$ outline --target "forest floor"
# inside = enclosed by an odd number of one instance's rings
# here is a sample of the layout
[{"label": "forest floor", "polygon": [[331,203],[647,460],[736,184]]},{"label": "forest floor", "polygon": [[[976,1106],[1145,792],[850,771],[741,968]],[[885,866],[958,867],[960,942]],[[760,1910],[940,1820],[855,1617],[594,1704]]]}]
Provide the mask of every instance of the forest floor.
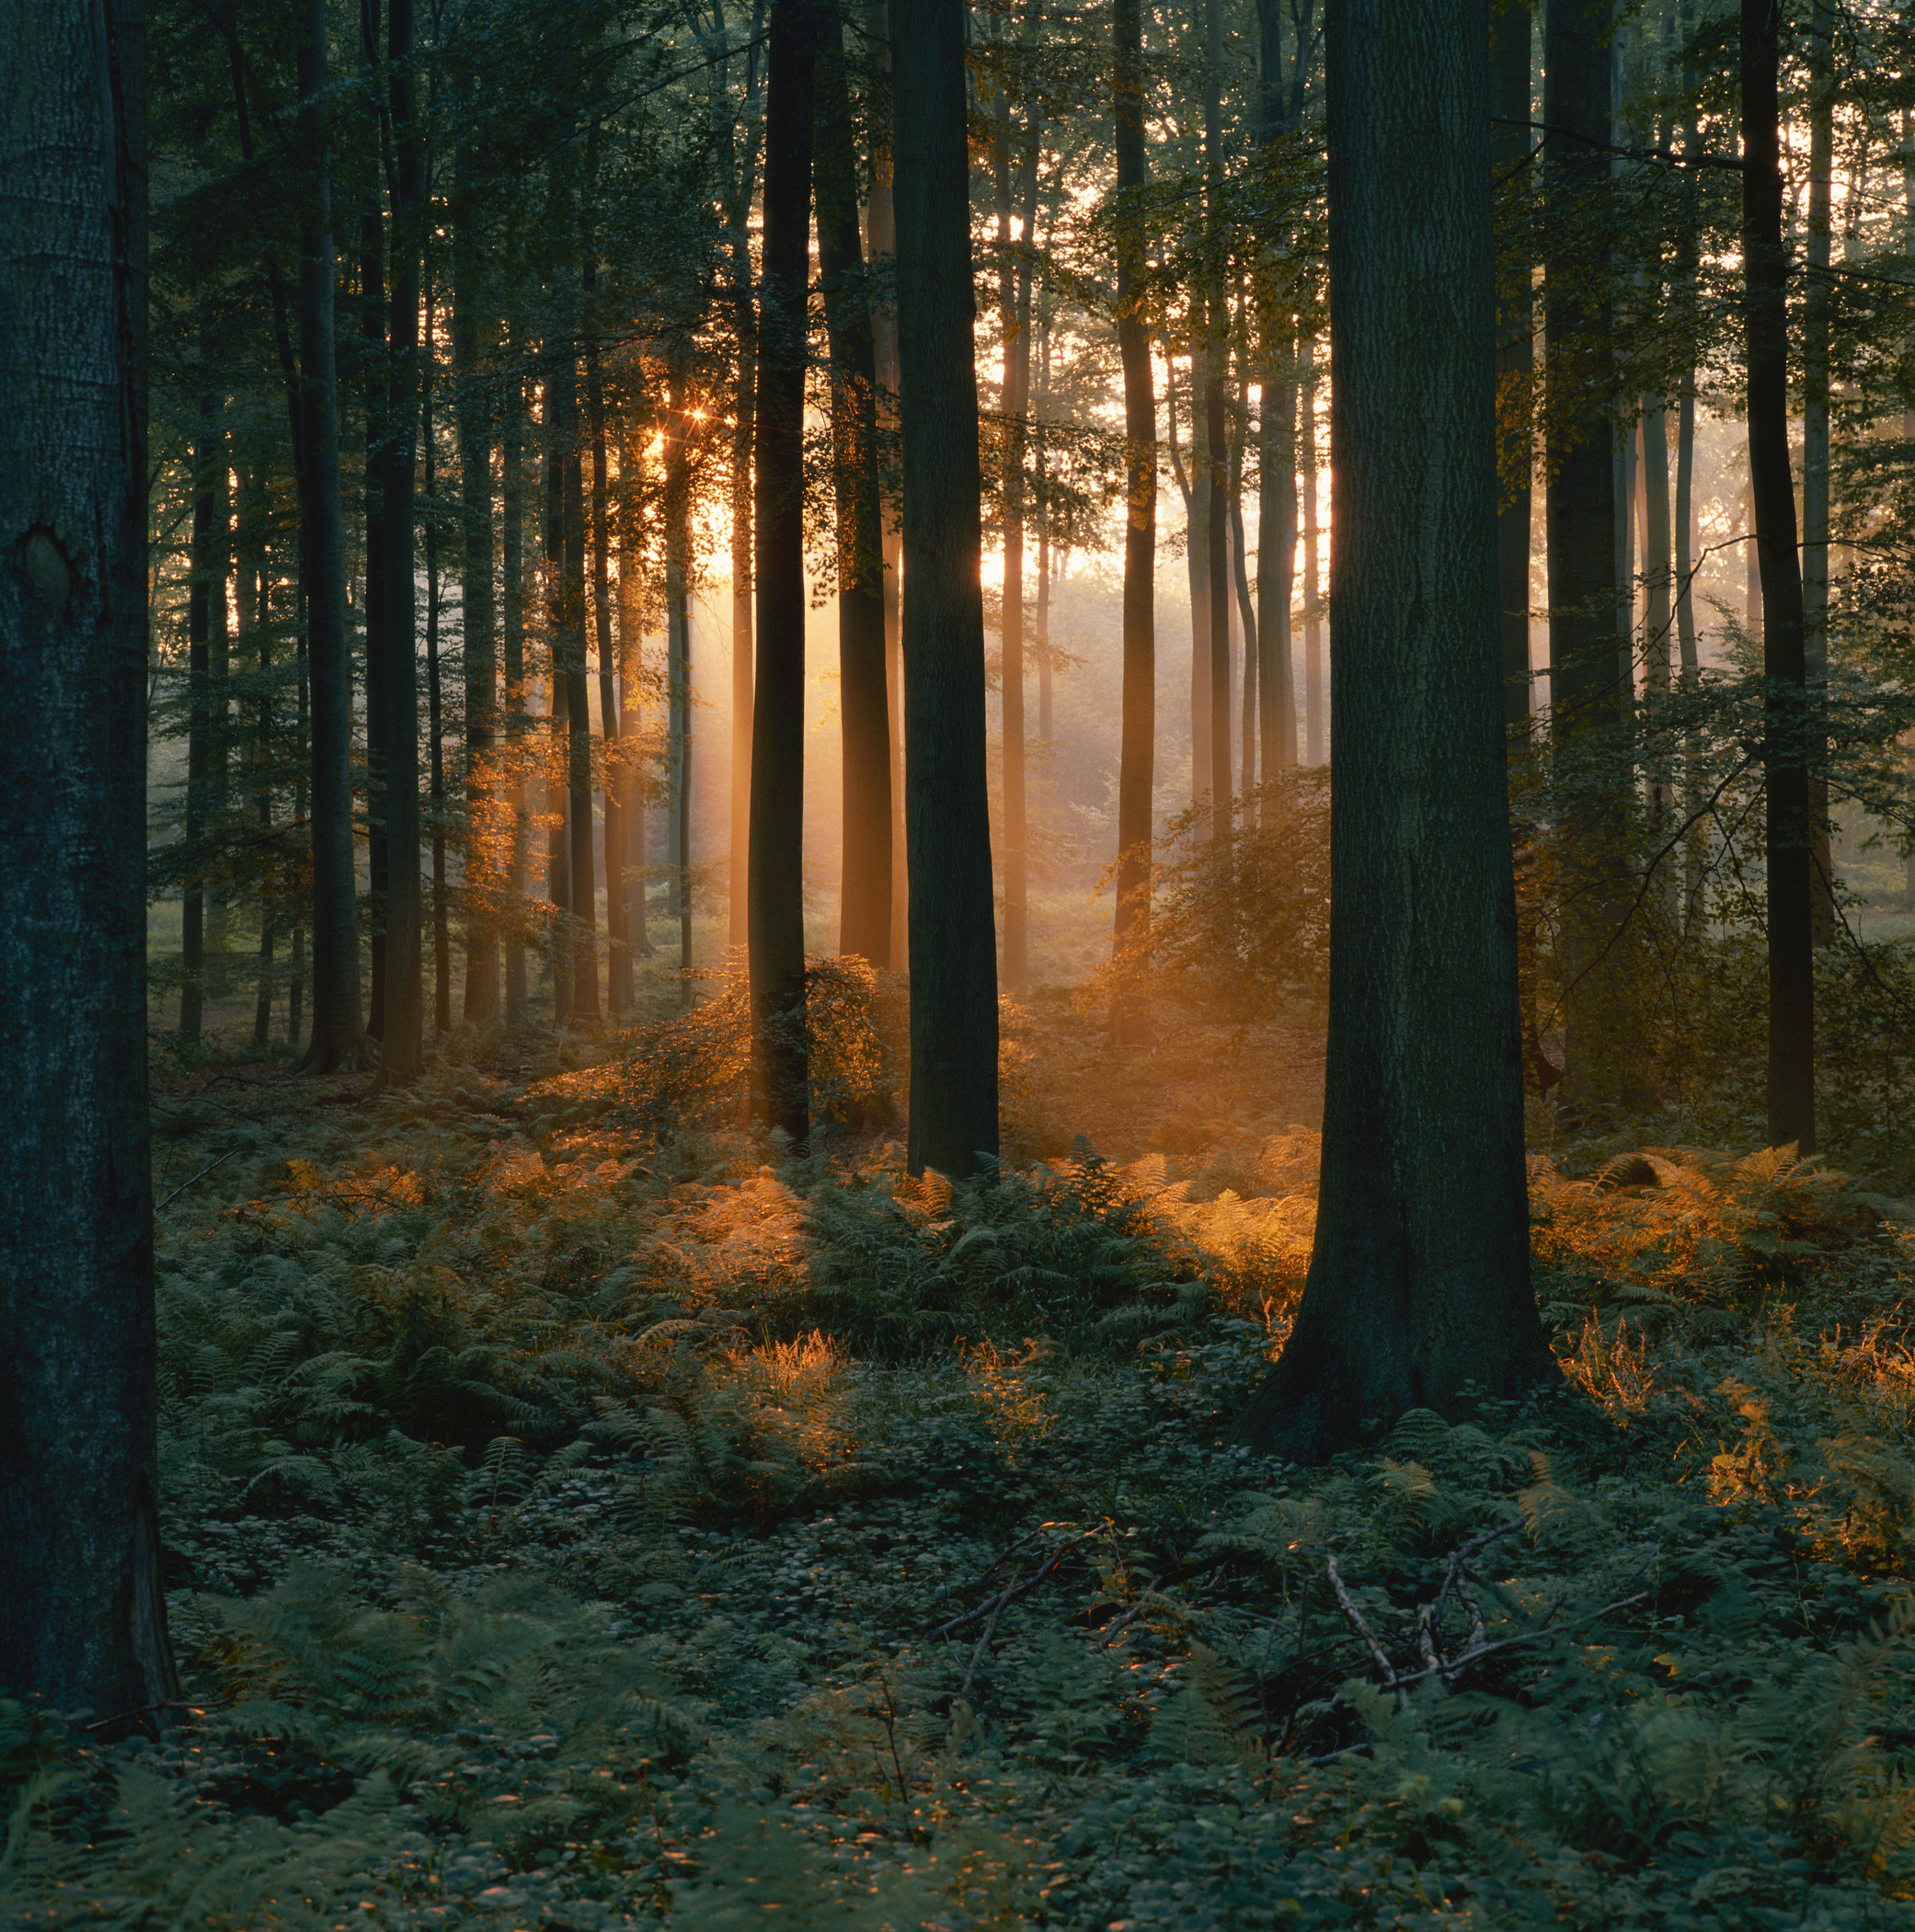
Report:
[{"label": "forest floor", "polygon": [[487,1928],[1013,1927],[1239,1932],[1261,1926],[1915,1926],[1915,1445],[1914,1216],[1851,1178],[1764,1154],[1583,1141],[1531,1157],[1538,1288],[1565,1372],[1562,1390],[1453,1422],[1413,1412],[1372,1450],[1313,1469],[1259,1460],[1233,1440],[1232,1420],[1288,1326],[1312,1240],[1322,1042],[1307,1025],[1227,1028],[1166,1014],[1154,1050],[1114,1057],[1096,1017],[1055,993],[1008,1013],[1006,1165],[986,1181],[913,1183],[861,1103],[798,1151],[729,1126],[736,1001],[672,1019],[657,987],[650,1025],[624,1035],[454,1037],[410,1092],[292,1077],[283,1063],[156,1046],[162,1479],[171,1621],[191,1717],[159,1740],[87,1748],[29,1709],[0,1704],[1,1925]]}]

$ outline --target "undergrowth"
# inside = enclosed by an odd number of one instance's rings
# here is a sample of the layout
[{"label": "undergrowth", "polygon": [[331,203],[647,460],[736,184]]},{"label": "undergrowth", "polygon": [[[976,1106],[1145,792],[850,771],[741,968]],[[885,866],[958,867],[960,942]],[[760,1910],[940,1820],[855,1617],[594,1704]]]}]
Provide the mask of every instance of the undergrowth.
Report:
[{"label": "undergrowth", "polygon": [[397,1100],[315,1103],[296,1082],[200,1087],[161,1113],[181,1193],[161,1224],[162,1463],[169,1607],[192,1702],[174,1729],[118,1745],[18,1702],[0,1704],[0,1923],[28,1926],[887,1927],[1820,1926],[1915,1926],[1914,1357],[1904,1307],[1912,1258],[1898,1208],[1817,1163],[1685,1148],[1609,1148],[1531,1162],[1538,1286],[1565,1377],[1560,1395],[1451,1419],[1413,1412],[1369,1451],[1313,1470],[1256,1460],[1230,1432],[1300,1292],[1313,1223],[1314,1136],[1268,1123],[1178,1152],[1114,1161],[1080,1142],[960,1184],[909,1179],[888,1125],[882,989],[862,987],[841,1015],[844,1099],[824,1136],[795,1149],[740,1130],[720,1049],[729,1020],[704,1010],[597,1053],[467,1042]]}]

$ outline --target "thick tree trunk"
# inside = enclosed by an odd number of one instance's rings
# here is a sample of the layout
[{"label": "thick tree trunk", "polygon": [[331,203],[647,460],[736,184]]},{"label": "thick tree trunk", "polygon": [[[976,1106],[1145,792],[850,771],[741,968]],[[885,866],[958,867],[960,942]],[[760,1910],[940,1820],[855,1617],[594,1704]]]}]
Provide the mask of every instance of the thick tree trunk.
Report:
[{"label": "thick tree trunk", "polygon": [[820,23],[815,215],[829,337],[837,551],[843,770],[843,874],[840,950],[888,969],[891,922],[891,769],[885,648],[885,621],[875,388],[875,352],[859,228],[854,135],[840,23],[829,15]]},{"label": "thick tree trunk", "polygon": [[388,0],[389,91],[394,148],[390,339],[391,371],[389,456],[384,467],[386,567],[385,578],[384,782],[387,854],[384,1027],[381,1036],[383,1082],[407,1083],[423,1067],[419,779],[414,512],[419,360],[419,301],[426,201],[424,129],[413,111],[414,0]]},{"label": "thick tree trunk", "polygon": [[143,44],[132,0],[6,0],[0,22],[8,55],[0,75],[0,299],[9,322],[0,336],[0,672],[8,694],[0,804],[0,1007],[6,1013],[10,1143],[0,1173],[0,1685],[87,1723],[103,1741],[154,1725],[178,1695],[162,1598],[155,1439],[153,1216],[146,1103],[145,833],[147,621],[146,546],[146,205]]},{"label": "thick tree trunk", "polygon": [[986,753],[983,623],[980,579],[981,486],[969,206],[963,6],[960,0],[919,0],[895,10],[892,22],[905,577],[903,623],[907,761],[907,834],[911,850],[912,1072],[908,1157],[911,1171],[967,1174],[997,1153],[997,995]]},{"label": "thick tree trunk", "polygon": [[[1512,485],[1503,476],[1498,512],[1498,623],[1504,681],[1505,720],[1513,731],[1526,728],[1532,710],[1530,630],[1532,493],[1530,463],[1519,457],[1519,478]],[[1530,0],[1492,0],[1490,40],[1492,112],[1501,123],[1492,131],[1492,164],[1507,195],[1523,183],[1531,140],[1532,30]],[[1503,262],[1496,322],[1497,376],[1508,407],[1520,408],[1534,372],[1532,280],[1528,261]],[[1522,451],[1531,449],[1527,409],[1522,410]]]},{"label": "thick tree trunk", "polygon": [[1555,1372],[1531,1289],[1513,896],[1496,622],[1494,290],[1482,10],[1468,0],[1343,0],[1328,16],[1329,257],[1333,358],[1334,813],[1330,1013],[1320,1196],[1314,1253],[1294,1329],[1244,1422],[1259,1446],[1303,1461],[1379,1430],[1415,1406],[1460,1416],[1482,1395],[1507,1396]]},{"label": "thick tree trunk", "polygon": [[1812,883],[1814,832],[1809,811],[1808,726],[1804,600],[1789,443],[1786,298],[1788,276],[1779,131],[1779,23],[1774,0],[1741,0],[1740,52],[1743,154],[1742,237],[1750,490],[1760,562],[1763,637],[1765,855],[1769,978],[1768,1130],[1772,1146],[1794,1144],[1803,1156],[1816,1151]]},{"label": "thick tree trunk", "polygon": [[1560,948],[1565,1046],[1565,1094],[1576,1102],[1635,1106],[1651,1099],[1641,1068],[1639,1030],[1630,1001],[1634,951],[1624,930],[1634,896],[1627,869],[1634,794],[1626,769],[1634,691],[1623,543],[1626,520],[1615,412],[1611,286],[1593,237],[1605,220],[1619,65],[1611,0],[1588,6],[1564,2],[1546,12],[1544,154],[1551,169],[1553,255],[1545,265],[1546,335],[1551,378],[1581,392],[1575,403],[1549,411],[1548,528],[1552,730],[1564,796],[1560,833],[1564,906]]},{"label": "thick tree trunk", "polygon": [[1141,1047],[1150,1039],[1143,956],[1150,931],[1155,722],[1154,581],[1157,477],[1156,414],[1149,332],[1141,306],[1148,260],[1145,219],[1139,203],[1146,180],[1141,0],[1117,0],[1113,10],[1115,59],[1113,93],[1117,178],[1117,325],[1124,389],[1126,518],[1122,602],[1122,677],[1118,819],[1117,894],[1112,946],[1118,988],[1110,1023],[1117,1045]]},{"label": "thick tree trunk", "polygon": [[750,955],[754,1071],[759,1117],[801,1141],[808,1132],[802,855],[806,589],[804,573],[802,429],[815,53],[818,29],[811,0],[773,0],[768,53],[763,300],[759,326],[755,525],[756,641],[751,780]]},{"label": "thick tree trunk", "polygon": [[[530,722],[525,656],[524,436],[526,412],[522,373],[515,370],[505,383],[501,457],[501,564],[502,670],[510,772],[506,805],[510,817],[506,883],[505,1023],[522,1029],[530,1018],[524,936],[530,828],[525,786],[525,741]],[[511,348],[515,357],[523,354],[516,328]]]},{"label": "thick tree trunk", "polygon": [[478,208],[468,184],[472,160],[463,147],[457,159],[458,192],[453,221],[453,315],[452,327],[459,452],[463,560],[461,589],[466,784],[466,832],[464,857],[466,966],[462,1014],[467,1023],[483,1030],[499,1020],[499,960],[497,910],[501,887],[496,828],[490,824],[498,706],[498,665],[493,579],[495,555],[491,463],[496,433],[481,377],[481,362],[493,328],[481,319]]},{"label": "thick tree trunk", "polygon": [[328,178],[327,15],[324,0],[303,0],[298,59],[299,142],[312,173],[301,221],[300,342],[302,433],[305,474],[302,498],[302,576],[306,605],[311,706],[311,819],[313,883],[312,1029],[303,1069],[322,1075],[363,1066],[368,1054],[361,1019],[359,931],[350,781],[352,712],[350,668],[347,644],[336,339],[334,250]]}]

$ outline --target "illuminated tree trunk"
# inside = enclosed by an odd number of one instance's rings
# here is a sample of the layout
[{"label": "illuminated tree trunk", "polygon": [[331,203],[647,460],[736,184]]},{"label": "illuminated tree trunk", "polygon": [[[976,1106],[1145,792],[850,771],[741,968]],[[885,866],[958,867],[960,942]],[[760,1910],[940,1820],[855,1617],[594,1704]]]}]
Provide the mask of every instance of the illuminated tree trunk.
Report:
[{"label": "illuminated tree trunk", "polygon": [[843,874],[840,951],[889,967],[891,917],[891,771],[885,650],[885,623],[875,393],[875,355],[859,231],[854,131],[840,22],[829,16],[820,24],[816,171],[817,229],[829,337],[837,554],[843,770]]},{"label": "illuminated tree trunk", "polygon": [[1760,574],[1763,643],[1765,857],[1769,980],[1768,1132],[1772,1146],[1794,1144],[1803,1156],[1816,1151],[1812,888],[1814,834],[1809,810],[1808,725],[1804,600],[1789,443],[1786,298],[1788,271],[1780,154],[1779,29],[1773,0],[1741,0],[1740,52],[1743,154],[1742,243],[1750,490]]},{"label": "illuminated tree trunk", "polygon": [[1201,463],[1208,486],[1201,538],[1205,543],[1210,667],[1210,768],[1206,784],[1211,799],[1213,835],[1229,830],[1233,788],[1228,531],[1227,311],[1224,287],[1221,199],[1224,176],[1221,123],[1221,0],[1203,0],[1204,64],[1205,253],[1203,302],[1206,320],[1202,381],[1203,428],[1199,432],[1193,414],[1193,469]]},{"label": "illuminated tree trunk", "polygon": [[1148,326],[1141,311],[1147,247],[1142,210],[1136,205],[1146,181],[1140,0],[1118,0],[1113,11],[1115,52],[1113,97],[1117,176],[1117,324],[1124,388],[1126,518],[1122,604],[1122,683],[1118,817],[1117,897],[1112,947],[1118,989],[1112,1015],[1112,1035],[1120,1046],[1142,1046],[1150,1037],[1142,955],[1150,927],[1155,726],[1154,561],[1156,529],[1156,412]]},{"label": "illuminated tree trunk", "polygon": [[1329,263],[1336,387],[1333,402],[1333,871],[1330,1010],[1320,1195],[1314,1253],[1294,1329],[1244,1422],[1257,1446],[1294,1460],[1314,1460],[1420,1406],[1460,1416],[1483,1394],[1504,1397],[1555,1373],[1531,1290],[1516,955],[1496,611],[1494,297],[1483,12],[1468,0],[1343,0],[1328,16]]},{"label": "illuminated tree trunk", "polygon": [[0,338],[0,672],[8,693],[0,804],[0,999],[6,1015],[9,1143],[0,1172],[0,1684],[55,1712],[87,1716],[89,1734],[105,1741],[156,1724],[178,1693],[166,1640],[156,1490],[153,1220],[146,1096],[145,840],[147,620],[145,148],[143,42],[132,0],[5,0],[0,23],[7,50],[0,132],[0,302],[9,321]]},{"label": "illuminated tree trunk", "polygon": [[967,1174],[998,1152],[996,964],[986,757],[983,621],[980,578],[981,490],[967,155],[964,9],[960,0],[913,0],[892,14],[905,589],[903,624],[910,864],[912,1071],[908,1156],[911,1171]]},{"label": "illuminated tree trunk", "polygon": [[[525,788],[525,742],[530,723],[525,650],[524,477],[526,411],[522,373],[515,368],[504,385],[501,446],[501,638],[506,732],[511,770],[505,801],[511,819],[506,876],[507,935],[504,950],[505,1023],[522,1029],[530,1018],[524,934],[530,828]],[[515,358],[523,354],[516,326],[511,346]]]},{"label": "illuminated tree trunk", "polygon": [[[607,955],[607,1011],[615,1017],[628,1012],[633,1000],[632,963],[625,903],[626,817],[616,776],[623,724],[617,685],[611,581],[610,463],[602,379],[596,339],[589,339],[586,349],[587,391],[591,452],[591,528],[594,633],[598,656],[601,726],[608,777],[602,794]],[[589,299],[593,286],[592,265],[588,258],[586,288]]]}]

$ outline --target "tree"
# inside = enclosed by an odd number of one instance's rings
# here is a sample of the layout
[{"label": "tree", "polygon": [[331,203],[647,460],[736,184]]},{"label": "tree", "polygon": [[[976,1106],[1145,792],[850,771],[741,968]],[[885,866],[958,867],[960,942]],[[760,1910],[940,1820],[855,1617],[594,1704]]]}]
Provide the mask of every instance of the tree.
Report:
[{"label": "tree", "polygon": [[906,817],[909,852],[912,1079],[907,1156],[912,1172],[966,1175],[998,1151],[996,960],[987,787],[983,622],[980,577],[981,488],[967,153],[964,10],[960,0],[916,0],[894,10],[891,21],[900,377],[903,479],[903,645],[906,726]]},{"label": "tree", "polygon": [[1244,1419],[1259,1446],[1309,1460],[1418,1406],[1457,1414],[1474,1389],[1503,1395],[1554,1373],[1531,1287],[1511,861],[1496,617],[1494,304],[1484,13],[1467,0],[1342,0],[1327,21],[1333,477],[1332,635],[1333,901],[1327,1068],[1317,1235],[1305,1291],[1288,1343]]},{"label": "tree", "polygon": [[1805,1155],[1815,1151],[1813,902],[1814,831],[1810,823],[1804,598],[1790,452],[1786,305],[1790,259],[1784,237],[1778,78],[1780,22],[1777,0],[1741,0],[1739,45],[1743,141],[1742,245],[1745,287],[1744,315],[1750,487],[1760,573],[1764,691],[1762,749],[1769,981],[1768,1129],[1772,1145],[1794,1144]]},{"label": "tree", "polygon": [[753,692],[749,932],[754,1067],[763,1118],[800,1140],[808,1131],[804,1033],[805,972],[802,863],[806,586],[804,581],[802,429],[816,24],[812,0],[773,0],[767,53],[763,267],[764,290],[758,326],[755,502],[756,669]]},{"label": "tree", "polygon": [[146,1096],[145,795],[147,635],[146,202],[143,47],[134,0],[7,0],[0,140],[0,293],[9,322],[0,337],[0,666],[10,695],[0,809],[0,996],[7,1014],[12,1145],[0,1171],[0,1398],[6,1421],[0,1435],[0,1682],[118,1735],[177,1698],[161,1586],[155,1428],[153,1221]]},{"label": "tree", "polygon": [[890,962],[891,890],[891,778],[876,405],[875,348],[859,231],[854,136],[841,21],[829,16],[820,27],[815,215],[829,337],[840,642],[840,705],[843,723],[843,873],[840,950],[887,969]]},{"label": "tree", "polygon": [[1117,326],[1123,383],[1125,426],[1125,523],[1122,609],[1122,703],[1118,812],[1118,851],[1113,954],[1120,986],[1112,1016],[1112,1033],[1119,1046],[1145,1045],[1150,1032],[1139,969],[1150,926],[1155,713],[1154,587],[1157,471],[1156,413],[1148,326],[1141,311],[1147,243],[1136,200],[1146,182],[1140,0],[1117,0],[1113,14],[1115,65],[1113,86],[1117,211]]},{"label": "tree", "polygon": [[340,481],[339,396],[337,372],[333,241],[329,178],[328,73],[326,0],[304,0],[298,56],[299,139],[309,172],[302,205],[299,318],[302,575],[305,599],[312,712],[310,736],[313,942],[313,1019],[304,1070],[328,1074],[363,1066],[367,1050],[361,1017],[350,771],[352,698],[347,642]]}]

